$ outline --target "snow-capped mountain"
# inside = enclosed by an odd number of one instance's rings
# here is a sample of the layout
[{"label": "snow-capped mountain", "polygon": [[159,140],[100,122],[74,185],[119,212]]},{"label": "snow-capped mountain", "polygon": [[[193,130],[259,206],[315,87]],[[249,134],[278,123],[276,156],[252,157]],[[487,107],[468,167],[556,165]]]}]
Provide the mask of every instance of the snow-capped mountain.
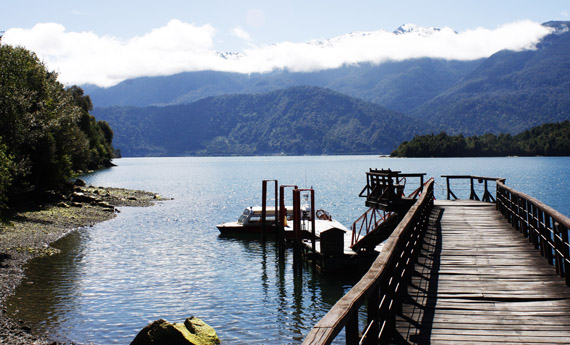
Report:
[{"label": "snow-capped mountain", "polygon": [[404,24],[399,27],[395,30],[392,32],[397,35],[408,34],[409,34],[413,33],[423,37],[427,37],[439,31],[441,31],[441,29],[432,27],[424,27],[413,24]]}]

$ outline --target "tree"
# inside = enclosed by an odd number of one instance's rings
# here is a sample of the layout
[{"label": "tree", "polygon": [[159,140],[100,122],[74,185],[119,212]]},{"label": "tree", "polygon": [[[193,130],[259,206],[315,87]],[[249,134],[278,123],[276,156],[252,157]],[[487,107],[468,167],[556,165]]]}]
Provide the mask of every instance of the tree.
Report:
[{"label": "tree", "polygon": [[0,50],[0,144],[0,204],[6,204],[7,198],[27,195],[34,193],[61,189],[66,185],[73,174],[80,170],[100,168],[108,164],[114,151],[111,146],[112,131],[106,123],[99,124],[88,112],[93,108],[89,96],[83,95],[83,90],[76,86],[67,89],[57,81],[57,74],[49,71],[34,53],[23,48],[1,45]]}]

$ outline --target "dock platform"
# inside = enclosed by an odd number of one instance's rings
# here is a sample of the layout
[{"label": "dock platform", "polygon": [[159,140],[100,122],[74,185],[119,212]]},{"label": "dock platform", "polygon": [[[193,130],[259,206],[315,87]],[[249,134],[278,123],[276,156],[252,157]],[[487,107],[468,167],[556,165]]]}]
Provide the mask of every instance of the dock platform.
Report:
[{"label": "dock platform", "polygon": [[[304,341],[303,345],[329,345],[343,330],[346,344],[570,344],[570,219],[536,199],[505,185],[505,179],[467,175],[445,176],[447,188],[447,201],[433,200],[434,179],[427,181],[420,196],[398,224],[375,261],[359,282],[352,287],[311,330]],[[450,180],[469,182],[469,200],[459,200],[450,187]],[[483,184],[484,192],[480,200],[475,184]],[[488,185],[493,183],[497,189],[493,196]]]},{"label": "dock platform", "polygon": [[545,259],[536,252],[529,241],[518,233],[496,209],[495,203],[466,200],[435,201],[433,212],[441,212],[440,223],[428,227],[400,313],[396,317],[396,335],[391,341],[396,344],[467,344],[471,343],[500,344],[570,344],[570,290]]}]

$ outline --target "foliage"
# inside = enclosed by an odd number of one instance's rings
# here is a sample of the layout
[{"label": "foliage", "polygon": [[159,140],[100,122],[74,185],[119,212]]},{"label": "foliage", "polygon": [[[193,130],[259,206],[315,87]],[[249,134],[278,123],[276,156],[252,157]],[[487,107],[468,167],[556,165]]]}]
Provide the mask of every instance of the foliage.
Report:
[{"label": "foliage", "polygon": [[451,134],[478,135],[485,133],[509,133],[514,134],[541,124],[559,122],[570,119],[570,51],[570,22],[551,22],[544,25],[553,29],[553,33],[545,37],[535,50],[517,51],[500,51],[485,60],[459,83],[414,110],[412,115],[426,121]]},{"label": "foliage", "polygon": [[28,197],[30,193],[61,189],[73,174],[81,170],[101,167],[108,163],[112,156],[113,151],[111,146],[112,134],[108,125],[98,123],[88,112],[92,107],[89,97],[83,95],[83,91],[77,87],[66,89],[57,80],[57,74],[48,70],[35,54],[23,48],[1,45],[0,50],[0,145],[0,160],[2,164],[0,171],[0,204],[5,203],[9,198]]},{"label": "foliage", "polygon": [[95,108],[96,116],[109,122],[116,132],[115,144],[125,156],[163,155],[244,155],[285,154],[294,155],[317,154],[366,154],[382,152],[389,153],[399,142],[425,130],[426,125],[403,114],[387,110],[381,106],[346,96],[330,90],[314,87],[295,87],[263,94],[253,95],[231,95],[210,97],[188,105],[137,108],[129,107]]},{"label": "foliage", "polygon": [[450,136],[445,133],[416,136],[411,141],[402,143],[391,155],[397,157],[464,157],[499,156],[570,156],[570,120],[559,123],[545,124],[528,130],[517,135],[503,134],[498,135],[490,134],[479,136],[464,137],[463,135]]},{"label": "foliage", "polygon": [[11,183],[12,178],[11,171],[13,166],[13,162],[11,157],[7,155],[7,149],[6,145],[2,143],[0,137],[0,211],[4,210],[7,206],[6,204],[7,196]]},{"label": "foliage", "polygon": [[189,104],[204,98],[228,94],[259,94],[297,86],[312,86],[330,89],[354,97],[379,104],[392,110],[406,112],[431,99],[455,84],[470,73],[481,61],[451,61],[436,59],[423,58],[401,61],[392,61],[379,64],[365,63],[311,72],[291,72],[287,70],[278,70],[268,73],[257,73],[247,74],[211,71],[186,72],[170,76],[142,77],[128,80],[109,88],[90,87],[90,93],[96,107],[125,106],[139,106]]}]

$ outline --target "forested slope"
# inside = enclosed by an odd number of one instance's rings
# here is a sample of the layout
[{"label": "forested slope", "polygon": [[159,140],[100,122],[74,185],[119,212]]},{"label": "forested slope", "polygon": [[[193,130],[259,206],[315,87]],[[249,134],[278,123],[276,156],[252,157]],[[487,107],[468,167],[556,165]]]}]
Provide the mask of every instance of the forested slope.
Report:
[{"label": "forested slope", "polygon": [[2,84],[0,88],[0,203],[4,208],[24,198],[36,198],[46,191],[63,189],[73,174],[80,171],[99,168],[110,164],[114,151],[112,147],[113,132],[107,122],[96,121],[89,111],[93,108],[90,100],[79,87],[66,88],[56,80],[57,74],[48,70],[35,54],[25,49],[2,45],[0,49],[0,75]]}]

